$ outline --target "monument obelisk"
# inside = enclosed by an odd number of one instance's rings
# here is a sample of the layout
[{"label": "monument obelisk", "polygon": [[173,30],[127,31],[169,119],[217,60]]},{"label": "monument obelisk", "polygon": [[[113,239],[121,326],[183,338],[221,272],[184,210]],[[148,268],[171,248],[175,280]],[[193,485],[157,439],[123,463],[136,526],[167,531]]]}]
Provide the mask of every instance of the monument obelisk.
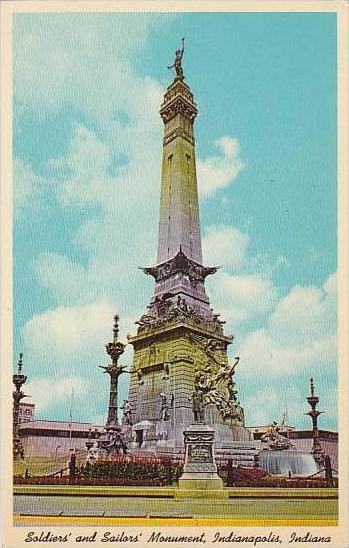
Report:
[{"label": "monument obelisk", "polygon": [[233,440],[250,440],[250,434],[244,427],[244,412],[238,401],[233,377],[238,359],[230,367],[227,356],[227,348],[234,337],[223,334],[223,323],[211,308],[204,284],[206,276],[214,274],[218,268],[204,266],[202,256],[195,151],[194,122],[198,112],[192,92],[184,80],[182,64],[184,40],[181,48],[176,51],[174,63],[171,68],[175,69],[174,79],[165,92],[160,112],[164,125],[161,189],[157,259],[156,266],[143,268],[144,272],[155,279],[155,291],[147,310],[139,319],[137,334],[127,338],[134,348],[134,354],[129,395],[128,399],[132,409],[132,421],[137,448],[157,452],[172,452],[183,446],[183,432],[193,421],[193,412],[191,400],[195,385],[200,385],[205,395],[205,423],[214,426],[218,443]]}]

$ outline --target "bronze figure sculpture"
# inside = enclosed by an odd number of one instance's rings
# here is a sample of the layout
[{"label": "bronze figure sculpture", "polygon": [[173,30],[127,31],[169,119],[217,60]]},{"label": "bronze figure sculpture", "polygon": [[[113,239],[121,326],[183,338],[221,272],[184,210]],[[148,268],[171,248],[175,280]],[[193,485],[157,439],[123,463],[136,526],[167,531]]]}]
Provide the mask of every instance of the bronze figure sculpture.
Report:
[{"label": "bronze figure sculpture", "polygon": [[184,51],[184,36],[182,39],[182,48],[175,51],[175,58],[173,64],[174,65],[168,66],[168,70],[174,68],[176,73],[176,79],[180,79],[182,80],[184,79],[184,75],[182,65],[182,59]]}]

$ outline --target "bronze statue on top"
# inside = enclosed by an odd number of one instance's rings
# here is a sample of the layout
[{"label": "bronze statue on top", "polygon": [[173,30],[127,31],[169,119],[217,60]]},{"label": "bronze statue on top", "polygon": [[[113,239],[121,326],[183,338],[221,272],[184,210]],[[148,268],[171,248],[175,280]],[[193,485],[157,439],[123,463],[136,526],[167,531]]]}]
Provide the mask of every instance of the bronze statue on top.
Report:
[{"label": "bronze statue on top", "polygon": [[176,73],[176,77],[175,78],[176,80],[181,79],[179,80],[184,80],[184,75],[182,65],[182,59],[184,51],[184,36],[182,39],[182,48],[175,51],[175,58],[173,64],[174,65],[168,66],[168,70],[174,68]]},{"label": "bronze statue on top", "polygon": [[280,434],[280,426],[275,420],[268,427],[268,431],[261,436],[261,442],[268,442],[268,450],[287,450],[295,446],[284,436]]},{"label": "bronze statue on top", "polygon": [[203,392],[196,387],[196,390],[193,392],[192,397],[192,408],[194,416],[194,422],[204,424],[205,420],[204,417],[205,403],[204,396]]}]

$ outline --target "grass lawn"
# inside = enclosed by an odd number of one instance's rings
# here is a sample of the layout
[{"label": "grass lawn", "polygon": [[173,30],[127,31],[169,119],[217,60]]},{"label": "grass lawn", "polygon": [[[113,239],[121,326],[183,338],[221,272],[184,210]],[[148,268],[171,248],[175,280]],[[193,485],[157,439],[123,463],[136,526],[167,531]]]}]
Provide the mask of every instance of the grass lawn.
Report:
[{"label": "grass lawn", "polygon": [[[67,467],[67,464],[69,460],[69,454],[65,454],[54,457],[50,456],[32,457],[26,457],[24,461],[14,461],[13,468],[13,475],[24,475],[27,469],[30,476],[51,474]],[[76,452],[77,458],[77,465],[81,465],[83,461],[82,458],[78,452]]]}]

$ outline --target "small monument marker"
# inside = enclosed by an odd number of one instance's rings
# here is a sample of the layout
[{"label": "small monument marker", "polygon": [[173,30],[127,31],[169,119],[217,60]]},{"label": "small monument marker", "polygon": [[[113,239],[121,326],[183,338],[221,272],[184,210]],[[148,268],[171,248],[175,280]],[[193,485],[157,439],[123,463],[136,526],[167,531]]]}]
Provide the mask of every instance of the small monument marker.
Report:
[{"label": "small monument marker", "polygon": [[194,498],[217,499],[224,499],[228,498],[228,492],[223,489],[223,481],[218,475],[214,455],[214,429],[204,423],[204,414],[206,402],[204,395],[197,383],[192,398],[192,408],[195,422],[188,427],[184,432],[185,456],[184,470],[182,475],[179,479],[179,487],[176,493],[176,498]]}]

